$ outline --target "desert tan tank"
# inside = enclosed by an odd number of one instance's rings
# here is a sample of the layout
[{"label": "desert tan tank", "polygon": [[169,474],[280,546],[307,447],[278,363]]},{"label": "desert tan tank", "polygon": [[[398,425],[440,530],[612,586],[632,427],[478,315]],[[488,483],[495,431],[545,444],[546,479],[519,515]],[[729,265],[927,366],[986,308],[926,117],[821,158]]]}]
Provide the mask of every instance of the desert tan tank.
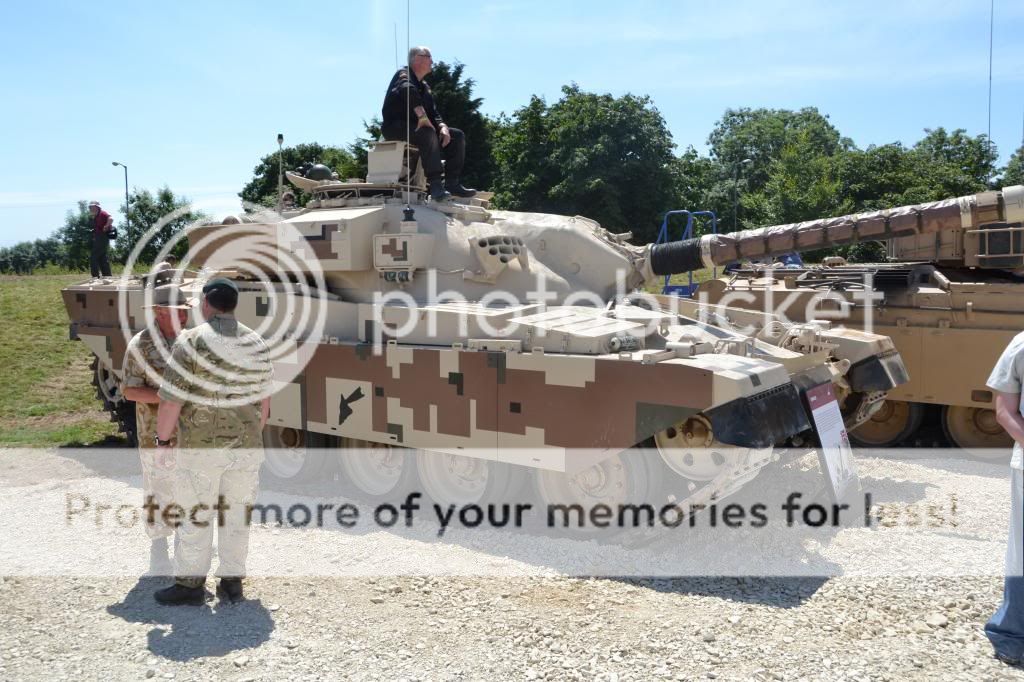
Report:
[{"label": "desert tan tank", "polygon": [[943,430],[951,443],[980,456],[1003,456],[1012,442],[995,420],[993,394],[984,384],[995,362],[1011,338],[1024,329],[1024,281],[1019,274],[1024,266],[1024,186],[1011,186],[1002,190],[886,210],[710,236],[675,245],[675,257],[696,267],[765,258],[866,240],[886,240],[891,262],[882,264],[830,265],[799,268],[750,265],[727,277],[701,285],[700,300],[753,311],[769,308],[795,322],[818,318],[892,337],[908,367],[911,381],[892,390],[880,409],[850,436],[861,445],[886,446],[910,441],[921,426],[927,404],[940,407]]},{"label": "desert tan tank", "polygon": [[[238,317],[285,350],[275,360],[276,387],[267,434],[267,473],[280,479],[301,480],[325,476],[326,467],[336,467],[352,490],[376,500],[417,482],[439,503],[480,503],[515,492],[530,479],[543,501],[612,504],[635,499],[705,500],[730,494],[772,461],[773,444],[815,437],[804,394],[822,386],[852,408],[844,410],[849,427],[865,420],[889,391],[907,379],[904,365],[888,338],[819,324],[773,324],[750,333],[673,309],[677,301],[643,295],[638,288],[666,273],[665,245],[631,245],[628,234],[613,234],[588,218],[491,210],[485,198],[435,203],[425,198],[422,181],[403,182],[403,143],[387,141],[371,151],[366,181],[312,180],[289,172],[289,179],[311,197],[304,209],[198,226],[188,232],[190,249],[179,276],[183,290],[195,295],[212,275],[233,277],[241,290]],[[141,278],[87,281],[63,291],[74,337],[83,340],[97,357],[109,394],[114,395],[128,338],[145,324],[146,289]]]}]

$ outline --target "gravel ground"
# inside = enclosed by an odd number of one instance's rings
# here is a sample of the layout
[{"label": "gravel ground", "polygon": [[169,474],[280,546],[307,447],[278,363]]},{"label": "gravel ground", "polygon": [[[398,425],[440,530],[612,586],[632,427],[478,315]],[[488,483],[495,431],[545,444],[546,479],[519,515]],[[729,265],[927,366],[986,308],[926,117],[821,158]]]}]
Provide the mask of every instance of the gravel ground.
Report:
[{"label": "gravel ground", "polygon": [[[958,460],[897,462],[871,460],[860,463],[865,481],[881,491],[903,491],[913,481],[914,500],[938,501],[955,492],[959,501],[956,527],[844,529],[807,540],[803,551],[814,567],[827,566],[836,577],[742,578],[580,578],[557,574],[580,568],[558,560],[592,544],[516,533],[510,546],[529,545],[538,549],[504,556],[458,536],[445,543],[426,543],[428,529],[344,535],[338,532],[259,528],[254,531],[254,552],[277,545],[307,556],[326,554],[328,541],[364,556],[344,570],[361,569],[363,575],[283,575],[267,569],[247,582],[248,603],[222,606],[211,597],[206,607],[158,607],[149,595],[168,581],[136,578],[146,543],[139,529],[104,536],[110,542],[87,556],[76,548],[54,572],[80,565],[80,576],[30,575],[37,557],[25,556],[29,541],[8,522],[0,529],[0,590],[0,679],[374,679],[385,680],[604,679],[836,680],[841,679],[1024,679],[1024,673],[995,661],[980,628],[999,602],[1002,580],[994,574],[913,576],[914,560],[905,567],[907,574],[884,575],[903,556],[923,561],[947,542],[946,560],[965,553],[998,553],[990,565],[999,568],[1006,523],[1006,469]],[[0,509],[15,499],[30,507],[69,487],[105,495],[138,494],[138,468],[130,456],[111,461],[80,453],[38,453],[0,453]],[[409,552],[425,563],[440,555],[467,575],[368,576],[365,567],[410,569]],[[759,535],[741,536],[738,551],[765,550]],[[36,546],[67,545],[63,535],[37,535]],[[790,463],[790,476],[808,469],[806,461]],[[94,566],[118,566],[103,578]]]}]

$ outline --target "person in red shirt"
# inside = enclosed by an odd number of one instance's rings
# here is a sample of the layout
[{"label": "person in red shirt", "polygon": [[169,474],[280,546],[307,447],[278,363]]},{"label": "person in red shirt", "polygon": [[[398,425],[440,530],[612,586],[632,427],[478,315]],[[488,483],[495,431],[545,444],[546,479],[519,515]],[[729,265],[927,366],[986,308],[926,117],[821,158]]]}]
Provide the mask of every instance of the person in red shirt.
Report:
[{"label": "person in red shirt", "polygon": [[109,240],[109,234],[113,228],[113,222],[111,216],[101,208],[99,203],[92,200],[89,204],[89,210],[93,218],[92,244],[90,264],[92,277],[111,277],[111,270],[108,256]]}]

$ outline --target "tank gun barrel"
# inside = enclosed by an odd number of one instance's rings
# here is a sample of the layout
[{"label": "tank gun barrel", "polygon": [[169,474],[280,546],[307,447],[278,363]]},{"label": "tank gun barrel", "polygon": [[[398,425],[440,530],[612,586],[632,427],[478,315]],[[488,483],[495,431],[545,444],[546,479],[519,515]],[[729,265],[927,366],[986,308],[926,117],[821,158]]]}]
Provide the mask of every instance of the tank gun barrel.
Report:
[{"label": "tank gun barrel", "polygon": [[984,192],[955,198],[888,209],[713,235],[651,246],[649,266],[655,275],[675,274],[705,267],[721,266],[734,261],[775,256],[793,252],[801,252],[865,241],[877,241],[957,230],[969,230],[993,223],[1024,223],[1024,186],[1016,185],[997,191]]}]

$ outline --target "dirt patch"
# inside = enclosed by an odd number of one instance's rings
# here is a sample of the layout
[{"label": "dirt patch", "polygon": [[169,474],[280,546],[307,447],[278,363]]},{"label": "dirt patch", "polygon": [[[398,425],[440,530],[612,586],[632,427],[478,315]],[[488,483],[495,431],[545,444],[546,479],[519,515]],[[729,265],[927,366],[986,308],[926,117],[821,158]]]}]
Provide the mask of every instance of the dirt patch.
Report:
[{"label": "dirt patch", "polygon": [[93,421],[106,421],[106,413],[99,410],[80,410],[75,412],[15,418],[0,418],[0,427],[11,428],[15,427],[32,428],[44,428],[51,429],[66,426],[70,426]]}]

